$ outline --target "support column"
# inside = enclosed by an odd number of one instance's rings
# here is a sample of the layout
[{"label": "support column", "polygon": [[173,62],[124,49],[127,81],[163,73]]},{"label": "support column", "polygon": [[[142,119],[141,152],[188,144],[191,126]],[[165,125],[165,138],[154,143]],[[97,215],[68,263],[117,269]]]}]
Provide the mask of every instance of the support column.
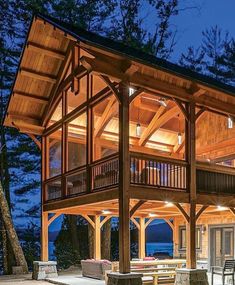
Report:
[{"label": "support column", "polygon": [[130,174],[130,167],[129,144],[129,85],[122,83],[120,84],[119,95],[120,100],[119,109],[119,269],[120,273],[130,273],[130,210],[129,204],[130,200],[129,196]]},{"label": "support column", "polygon": [[46,213],[42,212],[41,223],[41,261],[46,262],[48,261],[48,213]]},{"label": "support column", "polygon": [[141,217],[139,220],[139,258],[141,259],[145,258],[146,254],[145,249],[145,218]]},{"label": "support column", "polygon": [[189,164],[188,175],[189,180],[188,182],[190,197],[190,203],[188,207],[189,220],[186,224],[187,240],[187,248],[186,252],[187,268],[194,269],[196,268],[196,132],[195,121],[196,123],[195,103],[190,101],[188,108],[187,136],[187,159]]},{"label": "support column", "polygon": [[94,218],[94,258],[98,260],[101,259],[101,231],[100,220],[100,216],[97,216],[97,214]]}]

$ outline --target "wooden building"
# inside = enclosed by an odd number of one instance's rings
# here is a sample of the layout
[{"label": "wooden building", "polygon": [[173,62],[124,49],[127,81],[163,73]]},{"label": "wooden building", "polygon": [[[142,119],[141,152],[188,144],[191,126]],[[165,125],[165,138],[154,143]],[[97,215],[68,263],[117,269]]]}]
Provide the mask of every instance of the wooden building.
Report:
[{"label": "wooden building", "polygon": [[[97,35],[44,16],[37,16],[32,21],[5,116],[4,125],[16,128],[21,132],[28,134],[38,145],[42,152],[42,261],[48,261],[48,226],[61,214],[81,215],[93,226],[95,240],[94,257],[100,259],[100,230],[107,220],[115,216],[119,217],[119,242],[120,272],[127,274],[130,270],[130,219],[134,222],[139,231],[139,257],[145,257],[145,228],[154,219],[164,219],[173,230],[174,242],[174,255],[179,256],[186,255],[187,268],[196,268],[196,258],[207,258],[209,250],[199,252],[198,244],[203,242],[206,249],[213,230],[216,250],[222,240],[231,241],[231,251],[234,258],[235,192],[235,129],[232,124],[235,113],[235,89],[211,79]],[[230,230],[220,232],[209,224],[217,224],[216,218],[219,224],[225,224]],[[36,138],[41,135],[41,141]]]}]

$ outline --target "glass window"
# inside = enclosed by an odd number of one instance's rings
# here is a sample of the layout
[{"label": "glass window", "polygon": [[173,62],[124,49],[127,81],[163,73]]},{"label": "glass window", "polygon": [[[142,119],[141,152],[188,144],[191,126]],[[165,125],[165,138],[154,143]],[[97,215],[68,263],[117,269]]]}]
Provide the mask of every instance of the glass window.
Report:
[{"label": "glass window", "polygon": [[61,197],[61,179],[57,179],[47,183],[46,186],[46,198],[45,196],[46,201],[51,200],[57,199]]},{"label": "glass window", "polygon": [[77,173],[67,177],[67,195],[69,196],[81,193],[86,192],[86,170],[83,170]]},{"label": "glass window", "polygon": [[119,133],[119,106],[116,97],[113,95],[105,99],[101,102],[96,105],[95,106],[92,111],[93,119],[93,160],[97,160],[117,152],[118,151]]},{"label": "glass window", "polygon": [[49,178],[57,175],[61,174],[62,152],[62,128],[60,128],[60,129],[52,133],[48,138],[48,160],[49,166],[47,178],[49,175]]},{"label": "glass window", "polygon": [[104,90],[109,91],[109,89],[107,85],[101,77],[96,75],[93,75],[92,78],[92,96],[94,96],[103,91]]},{"label": "glass window", "polygon": [[50,126],[57,122],[58,121],[62,119],[62,98],[59,103],[53,113],[48,124],[48,126]]},{"label": "glass window", "polygon": [[[187,249],[186,248],[187,240],[186,232],[186,228],[185,227],[181,227],[180,229],[179,242],[180,248],[178,249],[183,250]],[[197,227],[196,230],[196,249],[201,249],[201,237],[202,239],[201,227]]]},{"label": "glass window", "polygon": [[68,170],[70,170],[86,164],[86,147],[87,125],[87,118],[86,113],[84,113],[72,121],[68,123],[68,133],[67,137],[68,145]]},{"label": "glass window", "polygon": [[72,92],[70,87],[67,91],[67,113],[69,113],[79,106],[87,100],[87,75],[86,75],[79,80],[78,84],[78,92]]}]

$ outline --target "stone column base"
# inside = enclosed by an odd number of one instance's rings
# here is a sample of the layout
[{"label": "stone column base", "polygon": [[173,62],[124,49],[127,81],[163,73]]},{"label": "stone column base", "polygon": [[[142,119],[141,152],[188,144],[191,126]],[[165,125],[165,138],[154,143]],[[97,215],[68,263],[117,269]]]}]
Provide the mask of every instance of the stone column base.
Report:
[{"label": "stone column base", "polygon": [[185,269],[179,268],[181,269],[176,269],[176,276],[175,285],[209,285],[208,280],[207,274],[207,270],[203,269]]},{"label": "stone column base", "polygon": [[108,281],[107,285],[142,285],[142,280],[143,274],[135,273],[129,273],[125,274],[119,273],[114,272],[116,273],[108,273],[107,276],[108,277]]},{"label": "stone column base", "polygon": [[32,278],[36,280],[43,280],[50,277],[58,277],[57,270],[57,266],[56,268],[57,262],[53,261],[44,262],[38,261],[34,261],[33,264],[33,271]]}]

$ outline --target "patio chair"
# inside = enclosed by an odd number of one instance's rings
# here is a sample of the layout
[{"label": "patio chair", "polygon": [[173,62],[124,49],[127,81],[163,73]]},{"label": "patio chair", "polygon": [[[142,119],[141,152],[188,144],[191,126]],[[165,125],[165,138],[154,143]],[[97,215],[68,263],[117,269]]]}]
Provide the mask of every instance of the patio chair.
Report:
[{"label": "patio chair", "polygon": [[213,277],[214,275],[218,275],[222,276],[222,284],[225,285],[225,277],[227,276],[231,276],[232,278],[232,284],[234,285],[234,280],[235,260],[226,260],[223,267],[215,266],[212,267],[211,274],[211,285],[213,285]]}]

